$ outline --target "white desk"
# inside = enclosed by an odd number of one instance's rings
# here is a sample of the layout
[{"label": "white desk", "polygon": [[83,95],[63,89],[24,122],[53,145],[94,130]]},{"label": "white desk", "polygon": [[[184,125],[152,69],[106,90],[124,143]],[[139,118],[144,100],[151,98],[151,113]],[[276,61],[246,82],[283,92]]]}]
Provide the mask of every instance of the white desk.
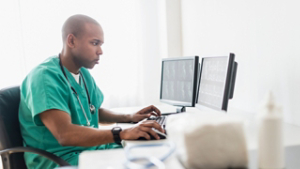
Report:
[{"label": "white desk", "polygon": [[[125,160],[125,156],[124,149],[118,149],[114,150],[104,150],[96,151],[84,152],[80,155],[79,164],[79,169],[87,168],[91,169],[95,168],[105,168],[109,169],[118,168],[123,168],[123,164]],[[256,163],[257,158],[256,154],[257,144],[257,127],[254,114],[242,112],[242,111],[231,109],[226,113],[219,115],[223,115],[237,117],[241,118],[245,123],[245,132],[247,140],[247,145],[249,157],[249,168],[256,168],[257,162]],[[300,127],[284,123],[284,144],[286,148],[290,150],[294,148],[294,155],[295,153],[295,147],[299,146],[297,152],[300,156]],[[166,162],[166,168],[179,169],[184,168],[178,161],[175,152]],[[144,149],[139,151],[139,153],[150,153],[157,154],[165,152],[161,149],[153,148]],[[115,112],[131,113],[140,109],[136,107],[132,107],[130,108],[124,108],[114,109]],[[187,113],[200,113],[205,117],[209,113],[200,111],[196,108],[187,108]],[[169,112],[175,110],[172,106],[157,106],[164,112]],[[125,124],[114,124],[110,126],[101,126],[101,128],[107,129],[112,127],[118,125],[123,127],[130,126]],[[143,141],[126,141],[126,145],[133,144],[139,144],[139,142],[146,143]],[[167,140],[161,140],[159,141],[150,141],[147,143],[156,142],[163,142]],[[286,156],[295,156],[290,154]],[[286,161],[292,161],[290,160],[286,159]],[[290,164],[286,166],[292,166]]]}]

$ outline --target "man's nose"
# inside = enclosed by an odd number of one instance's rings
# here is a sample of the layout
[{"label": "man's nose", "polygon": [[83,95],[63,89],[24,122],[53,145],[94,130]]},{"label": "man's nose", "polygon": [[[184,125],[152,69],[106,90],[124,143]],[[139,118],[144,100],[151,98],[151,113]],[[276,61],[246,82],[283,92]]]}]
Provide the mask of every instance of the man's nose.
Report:
[{"label": "man's nose", "polygon": [[100,46],[99,46],[97,51],[97,55],[102,55],[103,53],[102,47]]}]

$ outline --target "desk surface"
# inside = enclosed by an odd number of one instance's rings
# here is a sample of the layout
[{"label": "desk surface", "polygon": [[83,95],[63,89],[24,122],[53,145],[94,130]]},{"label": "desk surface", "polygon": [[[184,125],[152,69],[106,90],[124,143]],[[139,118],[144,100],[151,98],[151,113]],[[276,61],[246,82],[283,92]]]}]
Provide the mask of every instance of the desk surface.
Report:
[{"label": "desk surface", "polygon": [[[187,113],[198,113],[204,116],[210,115],[211,113],[228,116],[237,117],[244,121],[245,128],[245,132],[247,139],[247,146],[249,150],[253,150],[257,149],[257,127],[256,114],[242,111],[237,109],[229,108],[229,111],[225,113],[226,112],[217,112],[211,111],[213,112],[202,111],[196,108],[192,107],[187,107]],[[284,126],[284,145],[287,146],[291,146],[300,145],[300,126],[292,125],[293,124],[284,123],[283,128]],[[129,107],[127,108],[117,108],[113,109],[113,111],[121,113],[130,113],[135,112],[141,108],[142,107]],[[173,106],[162,104],[164,105],[160,105],[156,106],[161,110],[162,114],[164,112],[171,112],[176,110],[177,109]],[[132,125],[128,124],[124,124],[120,123],[122,124],[115,124],[103,126],[100,127],[103,129],[110,129],[114,126],[129,127]]]},{"label": "desk surface", "polygon": [[[124,164],[126,160],[124,149],[116,149],[114,150],[101,150],[90,152],[83,152],[80,156],[79,165],[79,169],[89,168],[90,169],[96,169],[100,168],[107,169],[119,169],[124,168]],[[286,169],[298,169],[300,165],[300,159],[299,161],[300,153],[300,146],[290,146],[285,148],[285,163]],[[178,156],[174,153],[171,157],[166,160],[165,164],[167,169],[169,168],[176,169],[184,169],[183,165],[178,161]],[[249,159],[248,168],[251,169],[257,169],[257,150],[251,150],[248,154],[248,161]],[[157,149],[151,148],[153,149],[139,149],[139,153],[141,154],[145,153],[150,154],[150,153],[155,154],[163,153],[164,149]]]},{"label": "desk surface", "polygon": [[[199,113],[204,116],[213,113],[218,113],[222,115],[237,117],[243,120],[245,125],[245,131],[246,135],[248,152],[249,164],[249,168],[252,169],[257,168],[257,156],[256,152],[257,148],[257,128],[255,114],[247,113],[239,110],[231,109],[226,113],[220,112],[211,112],[201,111],[196,108],[187,108],[187,113]],[[79,168],[107,168],[111,169],[116,168],[123,168],[123,164],[125,161],[125,156],[124,149],[118,149],[116,150],[104,150],[96,151],[84,152],[80,155],[79,164]],[[298,168],[294,166],[300,166],[300,161],[295,157],[300,157],[300,127],[290,124],[284,123],[284,143],[286,150],[286,167],[289,169]],[[177,168],[179,169],[184,168],[177,160],[178,157],[175,152],[166,162],[166,168]],[[115,109],[112,111],[123,113],[131,113],[136,111],[140,109],[140,107],[131,107],[129,108],[121,108]],[[143,154],[143,152],[148,153],[160,154],[163,153],[163,150],[150,148],[146,149],[140,150],[138,151]],[[163,112],[170,112],[176,109],[172,106],[165,105],[156,106]],[[130,124],[113,124],[111,125],[101,125],[99,129],[109,129],[116,125],[129,128]],[[133,144],[139,144],[141,141],[127,141],[124,143],[128,145]],[[167,140],[161,140],[159,141],[152,141],[146,142],[149,144],[152,142],[163,142]],[[146,143],[143,140],[142,143]]]}]

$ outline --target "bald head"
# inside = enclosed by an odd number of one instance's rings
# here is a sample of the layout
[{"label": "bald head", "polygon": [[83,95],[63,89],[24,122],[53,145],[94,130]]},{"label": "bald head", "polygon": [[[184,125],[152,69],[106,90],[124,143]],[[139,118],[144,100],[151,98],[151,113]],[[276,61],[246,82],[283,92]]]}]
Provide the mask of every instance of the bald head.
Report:
[{"label": "bald head", "polygon": [[65,42],[69,34],[73,34],[74,36],[79,37],[83,34],[85,33],[85,26],[87,23],[91,23],[100,26],[100,25],[97,21],[90,17],[85,15],[83,15],[77,14],[79,15],[74,15],[68,18],[65,22],[62,28],[62,38],[63,42]]}]

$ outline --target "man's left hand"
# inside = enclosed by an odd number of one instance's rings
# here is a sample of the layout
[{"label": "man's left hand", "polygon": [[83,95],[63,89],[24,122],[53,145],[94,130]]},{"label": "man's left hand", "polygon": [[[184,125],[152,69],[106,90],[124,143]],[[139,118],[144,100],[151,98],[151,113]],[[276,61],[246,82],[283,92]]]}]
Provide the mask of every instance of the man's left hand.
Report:
[{"label": "man's left hand", "polygon": [[146,107],[137,112],[133,114],[132,113],[131,120],[133,122],[138,122],[142,120],[151,116],[152,115],[157,116],[161,116],[161,113],[159,109],[152,105],[147,107]]}]

